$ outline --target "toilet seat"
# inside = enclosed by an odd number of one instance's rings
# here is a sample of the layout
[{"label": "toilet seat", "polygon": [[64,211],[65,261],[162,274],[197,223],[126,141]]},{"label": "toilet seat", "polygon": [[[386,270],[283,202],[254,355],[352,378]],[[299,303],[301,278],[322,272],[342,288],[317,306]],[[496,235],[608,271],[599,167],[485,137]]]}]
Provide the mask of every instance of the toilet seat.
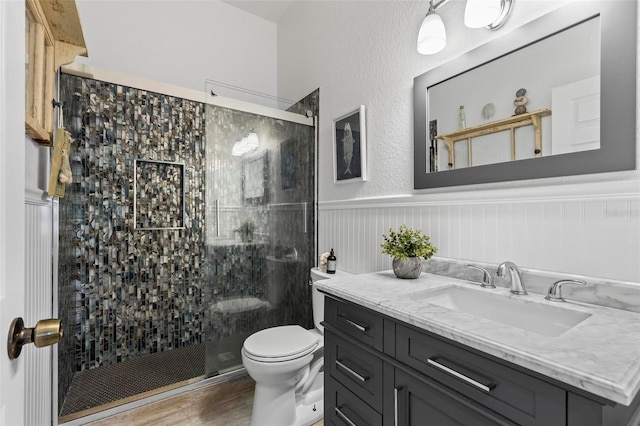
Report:
[{"label": "toilet seat", "polygon": [[282,326],[266,329],[253,334],[246,339],[244,343],[243,350],[246,356],[258,362],[282,362],[291,360],[305,356],[313,352],[318,345],[318,336],[296,324],[290,326]]}]

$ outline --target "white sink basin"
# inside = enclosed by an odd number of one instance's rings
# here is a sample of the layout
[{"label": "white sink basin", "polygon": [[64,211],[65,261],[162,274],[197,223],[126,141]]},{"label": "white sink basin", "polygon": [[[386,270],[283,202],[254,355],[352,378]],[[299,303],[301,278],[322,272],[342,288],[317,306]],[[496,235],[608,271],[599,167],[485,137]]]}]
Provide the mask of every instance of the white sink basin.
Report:
[{"label": "white sink basin", "polygon": [[559,336],[591,316],[591,314],[572,310],[535,301],[521,299],[529,296],[512,296],[497,294],[488,290],[475,290],[452,286],[427,291],[417,296],[412,294],[412,298],[424,298],[427,303],[436,305],[514,327],[551,337]]}]

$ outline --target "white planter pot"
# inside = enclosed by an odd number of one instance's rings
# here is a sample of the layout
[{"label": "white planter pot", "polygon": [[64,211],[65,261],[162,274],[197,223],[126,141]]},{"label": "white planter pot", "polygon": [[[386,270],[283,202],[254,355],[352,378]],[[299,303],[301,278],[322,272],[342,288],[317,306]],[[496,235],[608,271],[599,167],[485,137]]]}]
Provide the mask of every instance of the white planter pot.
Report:
[{"label": "white planter pot", "polygon": [[401,260],[394,257],[392,265],[394,273],[397,277],[405,279],[415,279],[419,277],[422,271],[422,258],[415,256]]}]

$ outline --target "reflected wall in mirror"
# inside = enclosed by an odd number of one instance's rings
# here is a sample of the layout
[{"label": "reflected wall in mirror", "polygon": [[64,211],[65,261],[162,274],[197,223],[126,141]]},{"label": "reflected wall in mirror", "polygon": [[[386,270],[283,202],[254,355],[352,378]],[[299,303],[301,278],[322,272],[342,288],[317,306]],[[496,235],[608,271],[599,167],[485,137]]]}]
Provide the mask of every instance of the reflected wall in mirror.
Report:
[{"label": "reflected wall in mirror", "polygon": [[[636,1],[622,0],[569,4],[414,79],[414,181],[416,189],[635,169],[636,20]],[[514,102],[518,89],[526,89],[526,113],[516,115]]]},{"label": "reflected wall in mirror", "polygon": [[268,156],[268,150],[265,150],[251,156],[243,161],[243,176],[242,180],[244,201],[249,204],[265,204],[269,201],[268,196],[269,171]]},{"label": "reflected wall in mirror", "polygon": [[[595,17],[474,69],[427,88],[428,122],[436,121],[438,134],[430,143],[430,155],[434,156],[431,171],[446,170],[550,155],[599,148],[599,100],[600,46],[600,19]],[[581,137],[579,142],[567,143],[567,138],[559,136],[561,129],[565,133]],[[515,116],[516,99],[526,102],[521,113]],[[504,123],[511,117],[521,120]],[[533,117],[526,113],[541,111]],[[464,112],[462,129],[460,114]],[[573,124],[572,128],[566,129],[567,124]],[[538,142],[534,135],[539,132]],[[595,81],[595,85],[584,82]]]}]

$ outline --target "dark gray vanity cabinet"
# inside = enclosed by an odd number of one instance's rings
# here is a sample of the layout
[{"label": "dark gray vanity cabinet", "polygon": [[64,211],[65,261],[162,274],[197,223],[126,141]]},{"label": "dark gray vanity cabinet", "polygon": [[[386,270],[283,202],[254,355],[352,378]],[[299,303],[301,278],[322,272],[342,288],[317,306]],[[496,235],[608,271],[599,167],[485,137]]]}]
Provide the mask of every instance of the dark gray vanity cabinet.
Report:
[{"label": "dark gray vanity cabinet", "polygon": [[[325,323],[325,425],[385,425],[394,426],[398,425],[441,426],[467,424],[476,426],[493,425],[516,425],[432,379],[408,368],[404,368],[388,354],[402,353],[409,339],[394,339],[395,328],[400,326],[372,311],[350,303],[329,299],[326,304]],[[389,347],[385,355],[384,345],[386,341]]]},{"label": "dark gray vanity cabinet", "polygon": [[349,302],[344,302],[331,298],[326,298],[328,303],[325,303],[325,320],[330,326],[340,330],[348,339],[359,342],[378,351],[383,351],[383,316],[371,310]]},{"label": "dark gray vanity cabinet", "polygon": [[476,350],[382,315],[350,302],[328,297],[325,306],[325,425],[440,426],[458,425],[549,426],[626,426],[639,399],[629,407],[606,405],[606,401],[590,397],[532,372]]},{"label": "dark gray vanity cabinet", "polygon": [[329,425],[382,425],[383,385],[383,360],[379,355],[383,349],[383,318],[379,314],[356,305],[327,298],[325,305],[325,414],[324,424]]},{"label": "dark gray vanity cabinet", "polygon": [[329,339],[329,346],[325,343],[325,354],[330,353],[330,361],[325,367],[325,374],[329,371],[329,375],[345,386],[360,399],[373,408],[382,407],[383,397],[383,360],[371,352],[363,351],[357,346],[347,340],[335,335]]},{"label": "dark gray vanity cabinet", "polygon": [[534,426],[563,425],[566,417],[566,391],[511,367],[495,361],[472,349],[402,324],[396,324],[395,333],[395,356],[398,361],[431,378],[475,402],[513,421],[517,424]]},{"label": "dark gray vanity cabinet", "polygon": [[393,419],[390,423],[385,416],[385,425],[427,425],[448,426],[469,425],[480,426],[513,425],[516,424],[502,419],[478,405],[473,404],[434,382],[427,380],[422,380],[417,376],[397,368],[389,367],[387,374],[389,383],[393,383],[393,395],[387,395]]}]

